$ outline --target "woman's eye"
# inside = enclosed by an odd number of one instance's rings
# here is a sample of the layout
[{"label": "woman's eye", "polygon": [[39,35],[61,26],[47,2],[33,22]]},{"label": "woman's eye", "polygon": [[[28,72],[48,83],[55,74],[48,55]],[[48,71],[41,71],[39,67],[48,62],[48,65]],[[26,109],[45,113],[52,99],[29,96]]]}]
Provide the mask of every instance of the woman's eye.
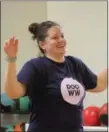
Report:
[{"label": "woman's eye", "polygon": [[58,37],[53,37],[53,39],[58,39]]},{"label": "woman's eye", "polygon": [[62,38],[64,38],[64,35],[61,35]]},{"label": "woman's eye", "polygon": [[57,36],[52,37],[52,39],[57,39],[61,38],[59,37],[64,38],[64,35],[59,36],[61,37]]}]

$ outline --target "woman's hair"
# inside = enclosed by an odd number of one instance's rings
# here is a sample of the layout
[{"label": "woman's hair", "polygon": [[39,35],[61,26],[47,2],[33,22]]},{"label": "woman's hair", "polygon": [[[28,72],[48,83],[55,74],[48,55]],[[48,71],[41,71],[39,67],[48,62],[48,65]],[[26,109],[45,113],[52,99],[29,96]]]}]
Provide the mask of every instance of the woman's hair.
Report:
[{"label": "woman's hair", "polygon": [[47,32],[51,27],[56,26],[61,26],[57,23],[52,21],[45,21],[41,23],[33,23],[29,25],[28,29],[30,32],[31,34],[32,32],[32,38],[33,40],[37,40],[38,45],[41,52],[44,54],[44,50],[39,46],[39,41],[44,41],[47,35]]}]

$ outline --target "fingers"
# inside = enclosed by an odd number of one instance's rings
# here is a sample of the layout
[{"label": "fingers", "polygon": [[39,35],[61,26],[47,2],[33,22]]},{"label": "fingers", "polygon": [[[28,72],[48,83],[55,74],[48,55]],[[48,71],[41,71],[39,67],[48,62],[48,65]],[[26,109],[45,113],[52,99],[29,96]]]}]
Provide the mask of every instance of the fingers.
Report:
[{"label": "fingers", "polygon": [[18,39],[15,39],[15,44],[18,45]]},{"label": "fingers", "polygon": [[7,42],[6,40],[4,47],[4,51],[9,57],[13,57],[17,56],[18,48],[18,39],[14,38],[16,37],[11,37]]},{"label": "fingers", "polygon": [[4,51],[7,51],[7,48],[11,46],[13,47],[13,46],[17,48],[18,48],[18,38],[17,40],[14,36],[12,37],[7,41],[5,43],[4,47]]},{"label": "fingers", "polygon": [[8,48],[8,42],[6,42],[4,48],[5,50],[7,46]]},{"label": "fingers", "polygon": [[15,44],[16,37],[15,39],[14,35],[13,37],[9,39],[9,44]]},{"label": "fingers", "polygon": [[14,37],[10,38],[8,42],[10,43],[8,44],[13,44],[14,40]]},{"label": "fingers", "polygon": [[8,42],[6,42],[5,45],[8,45]]},{"label": "fingers", "polygon": [[5,46],[11,45],[14,44],[18,45],[18,38],[17,40],[14,36],[8,40],[5,44]]},{"label": "fingers", "polygon": [[15,46],[18,51],[18,40],[16,38],[15,42]]},{"label": "fingers", "polygon": [[4,48],[5,53],[7,51],[8,43],[6,41]]}]

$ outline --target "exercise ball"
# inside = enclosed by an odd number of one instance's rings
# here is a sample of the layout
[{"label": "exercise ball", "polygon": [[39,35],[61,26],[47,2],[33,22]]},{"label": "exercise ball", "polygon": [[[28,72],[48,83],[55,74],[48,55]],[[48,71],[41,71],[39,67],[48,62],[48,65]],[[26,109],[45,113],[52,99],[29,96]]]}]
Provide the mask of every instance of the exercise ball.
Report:
[{"label": "exercise ball", "polygon": [[12,125],[5,125],[4,128],[5,128],[5,132],[14,132],[14,126]]},{"label": "exercise ball", "polygon": [[100,109],[100,111],[99,115],[100,121],[102,126],[108,126],[108,114],[109,116],[108,111],[109,103],[105,103],[105,105],[104,103]]},{"label": "exercise ball", "polygon": [[25,130],[25,122],[21,122],[21,123],[16,124],[14,128],[14,132],[24,132]]},{"label": "exercise ball", "polygon": [[14,112],[16,108],[16,104],[15,101],[7,96],[6,93],[2,93],[1,96],[1,107],[3,108],[4,106],[4,110],[7,106],[10,110],[9,112]]},{"label": "exercise ball", "polygon": [[90,106],[88,107],[83,110],[83,125],[86,126],[100,126],[99,116],[99,112],[100,108],[96,106]]},{"label": "exercise ball", "polygon": [[30,109],[30,100],[28,96],[23,96],[25,97],[20,97],[20,98],[16,100],[17,112],[21,114],[29,113]]}]

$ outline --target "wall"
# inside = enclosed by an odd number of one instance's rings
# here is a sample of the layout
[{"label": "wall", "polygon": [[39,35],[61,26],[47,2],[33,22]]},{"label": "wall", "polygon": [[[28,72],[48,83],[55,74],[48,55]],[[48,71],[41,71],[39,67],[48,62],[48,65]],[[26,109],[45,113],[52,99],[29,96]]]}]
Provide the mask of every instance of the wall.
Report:
[{"label": "wall", "polygon": [[2,93],[4,91],[3,87],[4,79],[4,75],[6,67],[6,63],[7,65],[5,58],[6,56],[3,50],[3,47],[6,40],[13,36],[17,36],[15,37],[18,38],[19,42],[19,48],[17,64],[17,72],[25,62],[27,60],[36,56],[37,56],[39,50],[38,49],[36,45],[36,42],[32,41],[31,36],[31,35],[28,30],[28,26],[33,22],[39,22],[47,19],[46,13],[47,11],[46,6],[46,2],[28,1],[2,1],[1,8],[1,89]]},{"label": "wall", "polygon": [[[97,73],[102,71],[107,65],[107,2],[105,1],[68,1],[70,2],[65,1],[61,2],[62,1],[48,1],[47,4],[47,15],[48,19],[56,21],[60,24],[63,28],[64,33],[67,40],[67,54],[73,55],[78,57],[82,59],[93,72]],[[101,106],[107,99],[107,90],[103,92],[98,94],[87,93],[87,95],[84,102],[85,106],[85,107],[89,105],[96,105]]]}]

